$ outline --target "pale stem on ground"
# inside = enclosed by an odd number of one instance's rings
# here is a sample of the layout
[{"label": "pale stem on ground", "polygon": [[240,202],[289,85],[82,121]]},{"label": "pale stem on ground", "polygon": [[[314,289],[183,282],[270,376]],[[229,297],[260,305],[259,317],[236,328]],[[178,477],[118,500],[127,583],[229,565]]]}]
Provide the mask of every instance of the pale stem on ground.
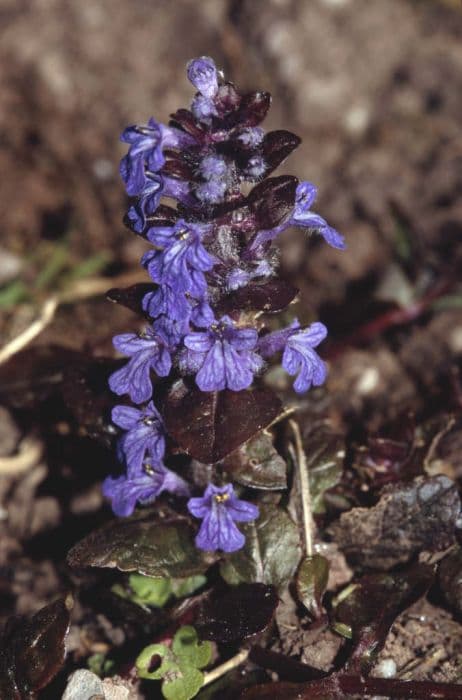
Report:
[{"label": "pale stem on ground", "polygon": [[19,445],[18,454],[0,458],[0,477],[6,475],[10,476],[17,475],[29,470],[37,464],[42,454],[43,448],[41,442],[31,436],[23,439]]},{"label": "pale stem on ground", "polygon": [[295,443],[295,449],[298,466],[303,515],[304,535],[306,555],[310,558],[313,554],[313,520],[311,502],[311,497],[308,471],[305,453],[303,447],[300,430],[298,425],[294,420],[290,420],[289,424],[294,435]]},{"label": "pale stem on ground", "polygon": [[23,349],[50,324],[54,316],[59,303],[57,297],[50,297],[43,305],[40,311],[38,318],[21,333],[2,348],[0,350],[0,364],[4,363],[14,355]]},{"label": "pale stem on ground", "polygon": [[207,685],[213,682],[238,666],[247,660],[249,654],[249,650],[244,649],[227,661],[211,671],[204,674],[203,686]]}]

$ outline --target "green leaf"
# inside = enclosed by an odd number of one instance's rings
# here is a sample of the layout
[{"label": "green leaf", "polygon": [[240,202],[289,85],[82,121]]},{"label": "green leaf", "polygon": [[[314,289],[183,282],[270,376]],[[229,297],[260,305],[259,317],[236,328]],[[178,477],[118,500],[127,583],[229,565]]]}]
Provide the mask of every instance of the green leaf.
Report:
[{"label": "green leaf", "polygon": [[42,290],[52,286],[69,262],[69,250],[66,243],[59,245],[55,245],[52,250],[51,253],[37,277],[34,285],[36,290]]},{"label": "green leaf", "polygon": [[94,653],[87,659],[87,663],[88,669],[98,676],[102,678],[107,676],[115,672],[115,662],[112,660],[107,658],[105,654],[101,653]]},{"label": "green leaf", "polygon": [[322,613],[322,598],[327,586],[329,571],[329,563],[326,558],[318,554],[314,554],[313,556],[304,558],[301,563],[296,576],[296,588],[298,597],[300,601],[305,607],[311,616],[316,619],[320,617]]},{"label": "green leaf", "polygon": [[[178,665],[170,649],[165,644],[152,644],[145,648],[139,655],[136,660],[136,666],[138,674],[141,678],[152,680],[161,680],[168,672],[174,672],[178,670]],[[152,659],[158,656],[161,660],[161,664],[155,670],[151,671],[149,669],[152,663]]]},{"label": "green leaf", "polygon": [[162,686],[162,695],[168,700],[190,700],[196,696],[203,684],[204,677],[201,671],[187,666],[180,668],[178,675],[170,680],[165,680]]},{"label": "green leaf", "polygon": [[203,553],[194,546],[192,527],[186,520],[177,516],[162,520],[158,512],[147,511],[130,518],[112,521],[102,528],[92,533],[74,547],[67,558],[71,566],[84,567],[88,566],[117,568],[122,571],[136,571],[145,575],[157,578],[180,578],[203,573],[214,559]]},{"label": "green leaf", "polygon": [[203,586],[207,582],[207,578],[203,575],[198,574],[184,579],[174,579],[171,581],[172,591],[175,597],[180,598],[185,597],[190,595]]},{"label": "green leaf", "polygon": [[291,580],[300,560],[301,554],[300,539],[298,529],[287,513],[281,508],[271,505],[261,505],[260,510],[260,517],[253,522],[241,527],[246,539],[245,547],[231,555],[220,565],[220,573],[225,580],[232,585],[244,582],[250,583],[259,582],[280,587]]},{"label": "green leaf", "polygon": [[191,626],[183,626],[176,632],[172,645],[172,650],[181,662],[197,668],[203,668],[210,662],[212,650],[211,642],[199,642],[198,636],[196,630]]},{"label": "green leaf", "polygon": [[0,307],[9,308],[14,306],[19,303],[24,301],[29,298],[29,291],[25,283],[21,280],[14,280],[2,289],[0,291]]},{"label": "green leaf", "polygon": [[[136,661],[139,677],[152,680],[163,680],[162,687],[162,695],[169,700],[191,700],[199,691],[203,684],[203,675],[199,669],[207,665],[211,659],[212,647],[210,642],[199,642],[196,630],[191,626],[184,626],[177,631],[170,648],[163,644],[154,644],[147,647],[141,652]],[[153,671],[149,671],[154,657],[160,657],[161,661],[160,666]]]},{"label": "green leaf", "polygon": [[163,607],[171,596],[172,590],[170,579],[166,578],[154,578],[138,574],[131,574],[129,577],[129,584],[135,595],[132,596],[132,600],[137,603],[145,605],[153,605],[157,607]]},{"label": "green leaf", "polygon": [[73,267],[69,276],[73,279],[79,279],[93,275],[101,271],[111,260],[111,254],[107,251],[103,251],[85,260]]}]

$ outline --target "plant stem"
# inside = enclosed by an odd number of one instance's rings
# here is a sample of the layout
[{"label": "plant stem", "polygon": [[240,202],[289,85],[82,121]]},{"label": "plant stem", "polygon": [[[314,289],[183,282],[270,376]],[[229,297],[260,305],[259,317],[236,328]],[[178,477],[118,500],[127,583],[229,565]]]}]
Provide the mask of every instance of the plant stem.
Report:
[{"label": "plant stem", "polygon": [[308,557],[313,556],[313,522],[311,502],[311,497],[308,471],[305,453],[303,447],[299,425],[294,420],[290,420],[289,424],[293,432],[295,440],[295,448],[299,471],[300,485],[303,515],[305,550]]},{"label": "plant stem", "polygon": [[249,651],[250,650],[244,649],[227,661],[209,672],[204,674],[203,687],[213,682],[238,666],[248,659]]}]

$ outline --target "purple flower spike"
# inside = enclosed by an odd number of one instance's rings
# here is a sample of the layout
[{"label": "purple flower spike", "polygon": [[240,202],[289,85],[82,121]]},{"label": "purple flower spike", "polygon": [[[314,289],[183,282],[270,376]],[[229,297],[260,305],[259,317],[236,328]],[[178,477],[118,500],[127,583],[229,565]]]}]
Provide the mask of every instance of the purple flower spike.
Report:
[{"label": "purple flower spike", "polygon": [[200,58],[194,59],[189,62],[187,68],[187,74],[190,81],[198,91],[200,93],[205,97],[210,99],[214,97],[218,89],[218,79],[217,70],[214,61],[210,58],[205,56]]},{"label": "purple flower spike", "polygon": [[258,335],[256,330],[252,328],[237,328],[231,319],[227,316],[223,316],[219,322],[213,322],[206,331],[189,333],[184,340],[184,344],[189,351],[187,355],[186,364],[189,360],[191,371],[197,371],[196,382],[201,391],[218,391],[227,388],[234,391],[238,391],[248,388],[252,382],[254,374],[263,364],[261,358],[253,351],[257,345]]},{"label": "purple flower spike", "polygon": [[130,516],[133,512],[137,502],[145,505],[153,502],[164,490],[186,498],[190,493],[188,485],[176,474],[161,464],[151,466],[146,463],[143,471],[135,475],[121,476],[115,479],[111,477],[106,478],[102,488],[104,496],[112,501],[112,509],[116,516],[123,517]]},{"label": "purple flower spike", "polygon": [[142,403],[149,400],[152,395],[152,387],[149,370],[153,369],[161,378],[169,375],[172,364],[168,339],[161,330],[148,327],[143,334],[122,334],[114,337],[113,342],[115,348],[124,355],[131,357],[130,361],[123,367],[112,374],[109,379],[109,385],[112,391],[119,395],[128,394],[134,403]]},{"label": "purple flower spike", "polygon": [[129,475],[141,472],[145,458],[149,456],[153,463],[158,463],[162,461],[165,451],[165,432],[162,419],[151,400],[143,410],[123,405],[115,406],[112,411],[112,422],[126,431],[119,440],[119,448],[126,461]]},{"label": "purple flower spike", "polygon": [[302,393],[308,390],[312,386],[319,386],[324,383],[327,375],[327,370],[326,366],[314,349],[327,335],[327,328],[321,323],[315,322],[308,329],[293,332],[288,339],[285,348],[282,359],[282,366],[292,376],[298,374],[293,386],[297,393]]},{"label": "purple flower spike", "polygon": [[306,182],[302,182],[297,186],[295,206],[288,223],[291,225],[307,228],[321,235],[330,246],[342,250],[346,248],[343,236],[334,229],[328,225],[324,219],[318,215],[310,211],[310,207],[314,203],[317,193],[317,189],[312,183]]},{"label": "purple flower spike", "polygon": [[221,550],[225,552],[233,552],[242,548],[245,542],[245,537],[236,526],[234,522],[249,522],[256,519],[259,515],[258,507],[250,503],[238,499],[235,494],[231,483],[219,488],[210,483],[201,498],[191,498],[188,502],[188,509],[193,516],[203,520],[198,534],[195,540],[197,548],[207,551]]}]

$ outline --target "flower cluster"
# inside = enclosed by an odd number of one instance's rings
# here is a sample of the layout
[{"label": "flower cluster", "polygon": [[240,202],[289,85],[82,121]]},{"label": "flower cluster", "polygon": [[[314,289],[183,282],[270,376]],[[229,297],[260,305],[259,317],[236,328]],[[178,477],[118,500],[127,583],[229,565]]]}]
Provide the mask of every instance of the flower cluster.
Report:
[{"label": "flower cluster", "polygon": [[[190,109],[178,109],[166,126],[151,118],[145,126],[129,126],[120,137],[130,147],[120,163],[120,172],[131,201],[125,221],[131,229],[151,244],[141,261],[153,284],[142,300],[142,309],[149,324],[141,332],[116,335],[113,346],[129,360],[110,377],[110,387],[118,396],[127,396],[137,407],[122,405],[114,407],[113,422],[123,430],[119,443],[119,457],[126,467],[125,475],[105,480],[104,491],[117,515],[131,515],[137,503],[150,503],[164,490],[182,497],[190,495],[190,486],[164,464],[166,441],[165,426],[157,409],[153,377],[191,376],[201,392],[242,391],[249,388],[270,357],[280,352],[284,369],[294,378],[294,391],[303,392],[326,381],[326,366],[315,349],[328,333],[320,322],[303,329],[296,319],[288,328],[267,333],[261,320],[233,302],[233,295],[260,288],[278,277],[272,243],[288,227],[295,226],[320,235],[329,246],[344,249],[344,238],[311,209],[316,197],[316,186],[287,176],[268,177],[299,143],[299,138],[287,131],[266,132],[260,125],[270,105],[270,95],[260,91],[241,96],[232,84],[224,80],[211,58],[204,57],[190,61],[186,74],[197,91]],[[242,547],[245,539],[234,523],[258,518],[258,507],[238,499],[231,484],[218,486],[210,484],[201,498],[193,497],[187,502],[190,513],[203,521],[195,542],[201,549],[233,551]],[[242,194],[243,182],[253,186],[249,195]]]}]

